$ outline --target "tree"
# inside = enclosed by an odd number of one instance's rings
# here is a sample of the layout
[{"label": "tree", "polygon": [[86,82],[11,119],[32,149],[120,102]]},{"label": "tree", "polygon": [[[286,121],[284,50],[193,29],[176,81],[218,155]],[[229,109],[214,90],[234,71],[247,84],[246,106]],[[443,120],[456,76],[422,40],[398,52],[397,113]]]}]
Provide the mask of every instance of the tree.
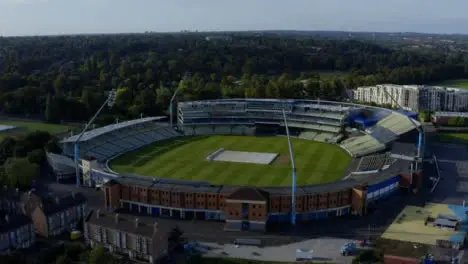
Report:
[{"label": "tree", "polygon": [[69,264],[73,263],[71,259],[66,255],[68,254],[66,254],[58,256],[55,262],[55,264]]},{"label": "tree", "polygon": [[54,82],[54,89],[56,94],[59,95],[64,94],[66,85],[67,78],[65,74],[64,73],[60,73],[57,77]]},{"label": "tree", "polygon": [[6,174],[6,179],[3,181],[11,188],[30,188],[32,181],[38,178],[40,174],[40,169],[38,164],[32,163],[26,158],[9,158],[4,165]]},{"label": "tree", "polygon": [[52,109],[51,100],[51,95],[52,94],[48,93],[46,101],[45,118],[46,121],[49,122],[51,121],[53,116],[52,115]]},{"label": "tree", "polygon": [[53,137],[46,143],[45,148],[47,152],[49,152],[57,154],[61,154],[62,152],[61,148],[60,148],[58,139],[55,137]]},{"label": "tree", "polygon": [[370,263],[368,264],[375,263],[383,263],[383,255],[380,253],[373,250],[363,250],[353,259],[352,263],[355,264],[365,264]]},{"label": "tree", "polygon": [[115,264],[119,262],[111,255],[111,254],[106,251],[104,247],[100,246],[96,246],[98,247],[93,248],[89,254],[89,264]]},{"label": "tree", "polygon": [[168,250],[169,254],[180,252],[183,248],[185,242],[185,238],[183,236],[183,231],[177,226],[176,226],[169,232],[168,239]]},{"label": "tree", "polygon": [[29,162],[35,164],[40,165],[44,163],[46,158],[45,157],[45,153],[43,149],[36,149],[27,153],[27,158]]}]

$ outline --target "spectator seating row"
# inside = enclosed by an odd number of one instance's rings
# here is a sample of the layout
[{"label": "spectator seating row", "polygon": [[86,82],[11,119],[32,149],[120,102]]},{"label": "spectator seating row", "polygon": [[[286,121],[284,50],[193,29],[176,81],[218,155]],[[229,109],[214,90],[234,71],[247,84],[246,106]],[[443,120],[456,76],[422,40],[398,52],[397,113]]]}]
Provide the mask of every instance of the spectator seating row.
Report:
[{"label": "spectator seating row", "polygon": [[373,171],[382,169],[386,169],[389,166],[395,162],[395,160],[391,157],[391,153],[387,152],[389,153],[378,154],[366,156],[360,158],[359,161],[357,168],[357,171]]},{"label": "spectator seating row", "polygon": [[420,126],[419,122],[413,119],[411,119],[401,114],[392,113],[377,123],[377,127],[378,126],[382,127],[390,131],[394,134],[397,135],[401,135],[406,133],[414,129],[415,129],[415,125]]},{"label": "spectator seating row", "polygon": [[373,137],[369,135],[360,136],[349,138],[341,142],[340,146],[353,156],[358,157],[366,155],[371,153],[380,151],[385,149],[385,144],[383,144],[378,141]]}]

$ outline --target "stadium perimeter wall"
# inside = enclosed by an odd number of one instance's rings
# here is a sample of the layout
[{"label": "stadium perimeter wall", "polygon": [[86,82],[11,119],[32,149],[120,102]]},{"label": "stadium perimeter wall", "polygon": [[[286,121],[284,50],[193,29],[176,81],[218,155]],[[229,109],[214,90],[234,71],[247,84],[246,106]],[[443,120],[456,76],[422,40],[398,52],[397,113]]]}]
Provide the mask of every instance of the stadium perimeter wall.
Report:
[{"label": "stadium perimeter wall", "polygon": [[[156,216],[165,216],[184,219],[196,219],[226,221],[226,230],[265,230],[267,223],[289,222],[291,211],[291,191],[289,187],[255,188],[249,187],[212,185],[205,182],[190,182],[131,175],[122,175],[100,169],[91,168],[93,182],[104,182],[105,202],[105,208],[112,210],[121,209]],[[390,196],[398,192],[400,182],[403,178],[398,172],[395,175],[379,180],[379,176],[371,175],[372,179],[366,180],[349,179],[329,184],[297,187],[296,196],[296,204],[297,220],[306,221],[350,214],[363,215],[367,214],[367,207],[370,202],[375,202],[381,198]]]}]

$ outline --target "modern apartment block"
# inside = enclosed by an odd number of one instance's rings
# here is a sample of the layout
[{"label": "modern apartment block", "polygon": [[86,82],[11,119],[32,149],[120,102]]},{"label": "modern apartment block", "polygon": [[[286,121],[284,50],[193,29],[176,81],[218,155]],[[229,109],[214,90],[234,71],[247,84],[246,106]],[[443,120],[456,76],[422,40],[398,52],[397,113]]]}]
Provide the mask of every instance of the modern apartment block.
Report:
[{"label": "modern apartment block", "polygon": [[128,255],[130,259],[154,263],[162,257],[166,256],[168,251],[169,235],[170,228],[163,228],[153,219],[141,216],[137,218],[127,215],[123,215],[116,213],[104,213],[99,210],[95,212],[91,212],[87,217],[84,223],[84,235],[87,242],[91,247],[100,246],[107,248],[110,252],[123,255]]},{"label": "modern apartment block", "polygon": [[459,111],[468,110],[468,91],[464,89],[422,85],[404,85],[382,84],[380,85],[365,87],[359,87],[353,91],[353,99],[361,102],[372,103],[379,105],[390,105],[393,107],[402,107],[406,110],[419,111]]},{"label": "modern apartment block", "polygon": [[4,212],[0,212],[0,255],[4,254],[8,254],[15,250],[20,249],[28,248],[35,244],[36,240],[36,235],[32,221],[24,215],[9,215]]},{"label": "modern apartment block", "polygon": [[55,236],[74,230],[80,221],[86,217],[88,213],[88,206],[86,198],[80,193],[63,196],[50,195],[40,195],[31,191],[23,196],[25,210],[25,214],[32,219],[37,234],[46,237]]}]

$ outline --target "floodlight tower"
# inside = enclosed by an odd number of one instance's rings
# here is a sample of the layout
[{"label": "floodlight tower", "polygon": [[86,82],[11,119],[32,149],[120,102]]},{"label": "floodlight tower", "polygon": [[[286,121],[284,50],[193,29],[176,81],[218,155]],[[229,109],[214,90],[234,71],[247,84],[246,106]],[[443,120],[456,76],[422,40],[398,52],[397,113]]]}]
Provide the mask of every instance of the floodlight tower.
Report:
[{"label": "floodlight tower", "polygon": [[182,87],[183,82],[191,75],[189,72],[186,72],[183,77],[179,82],[179,84],[175,91],[174,92],[170,100],[169,112],[170,118],[170,124],[171,128],[174,128],[173,121],[174,106],[174,102],[179,91]]},{"label": "floodlight tower", "polygon": [[292,168],[292,176],[291,197],[291,205],[292,209],[291,216],[291,224],[294,226],[296,223],[296,195],[295,197],[296,189],[296,179],[297,173],[295,161],[295,157],[293,147],[291,141],[286,115],[286,113],[283,106],[283,112],[282,110],[285,125],[288,143],[288,147],[289,149]]},{"label": "floodlight tower", "polygon": [[84,134],[87,130],[90,127],[106,105],[110,108],[115,104],[116,96],[116,90],[114,89],[110,91],[109,90],[108,96],[106,100],[86,125],[79,135],[74,144],[74,155],[76,171],[76,184],[79,188],[80,184],[81,186],[79,167],[80,154],[79,149],[79,143]]}]

